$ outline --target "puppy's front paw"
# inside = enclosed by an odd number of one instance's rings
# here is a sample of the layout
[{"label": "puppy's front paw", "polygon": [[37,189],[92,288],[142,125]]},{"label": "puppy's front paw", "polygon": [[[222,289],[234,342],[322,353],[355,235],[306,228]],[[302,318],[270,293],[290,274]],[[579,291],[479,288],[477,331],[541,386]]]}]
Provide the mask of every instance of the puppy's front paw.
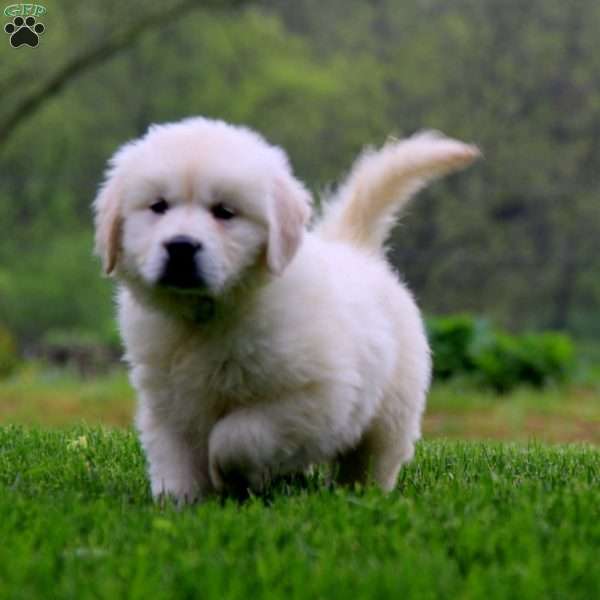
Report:
[{"label": "puppy's front paw", "polygon": [[171,501],[180,507],[201,501],[201,495],[200,486],[192,481],[182,481],[159,479],[152,479],[152,495],[155,501],[162,505]]},{"label": "puppy's front paw", "polygon": [[210,439],[210,474],[213,486],[218,492],[232,495],[239,498],[247,497],[249,491],[262,492],[271,479],[271,465],[275,450],[274,437],[267,424],[248,415],[233,414],[218,423],[213,430]]}]

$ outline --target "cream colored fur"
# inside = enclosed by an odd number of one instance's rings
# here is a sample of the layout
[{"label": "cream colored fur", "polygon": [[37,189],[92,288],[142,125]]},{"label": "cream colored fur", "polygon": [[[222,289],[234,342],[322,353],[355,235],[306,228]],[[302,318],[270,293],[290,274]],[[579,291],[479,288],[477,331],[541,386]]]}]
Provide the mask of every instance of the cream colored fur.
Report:
[{"label": "cream colored fur", "polygon": [[[119,320],[132,380],[140,398],[136,423],[147,456],[153,496],[169,495],[182,502],[202,499],[214,491],[259,490],[275,475],[303,470],[311,464],[336,461],[341,482],[366,482],[370,476],[385,490],[393,489],[400,466],[412,457],[430,380],[430,355],[420,315],[412,296],[384,260],[383,244],[398,211],[415,192],[432,179],[469,165],[478,155],[476,148],[432,133],[423,134],[371,151],[360,158],[312,231],[305,230],[310,214],[310,195],[293,176],[285,154],[248,129],[202,118],[152,128],[144,137],[121,148],[112,159],[105,182],[95,202],[98,253],[119,281]],[[200,240],[203,246],[199,261],[207,285],[201,291],[182,293],[162,288],[158,282],[165,260],[164,242],[181,234]],[[221,223],[211,215],[210,206],[221,200],[236,210],[235,218]],[[148,207],[162,196],[172,207],[163,215],[155,215]]]}]

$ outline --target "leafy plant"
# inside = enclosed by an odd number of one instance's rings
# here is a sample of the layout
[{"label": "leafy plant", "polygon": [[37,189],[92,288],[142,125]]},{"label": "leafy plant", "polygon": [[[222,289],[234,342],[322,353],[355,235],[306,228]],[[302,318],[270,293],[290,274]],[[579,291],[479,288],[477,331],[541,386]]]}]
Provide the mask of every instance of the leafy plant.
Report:
[{"label": "leafy plant", "polygon": [[514,335],[492,328],[486,320],[477,319],[464,315],[430,318],[427,323],[434,362],[434,377],[445,380],[458,375],[470,376],[486,387],[490,387],[503,394],[521,383],[541,387],[552,381],[565,381],[571,373],[575,349],[571,340],[567,335],[551,332]]}]

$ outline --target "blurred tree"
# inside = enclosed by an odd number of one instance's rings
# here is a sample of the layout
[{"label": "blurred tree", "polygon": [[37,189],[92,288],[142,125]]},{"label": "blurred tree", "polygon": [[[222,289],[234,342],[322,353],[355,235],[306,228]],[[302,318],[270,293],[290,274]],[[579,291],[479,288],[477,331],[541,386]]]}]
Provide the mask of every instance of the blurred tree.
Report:
[{"label": "blurred tree", "polygon": [[[50,75],[38,81],[32,78],[31,83],[36,85],[28,91],[21,85],[24,74],[17,70],[19,63],[12,63],[13,67],[0,82],[0,86],[8,94],[4,97],[3,110],[0,114],[0,144],[5,142],[21,122],[29,118],[47,100],[61,91],[69,82],[89,69],[109,59],[134,44],[146,32],[156,28],[163,27],[170,21],[181,18],[194,9],[230,8],[244,4],[249,0],[181,0],[162,2],[159,9],[147,10],[147,2],[137,7],[131,3],[127,4],[126,18],[116,9],[124,7],[122,2],[103,3],[101,14],[115,15],[114,21],[108,23],[103,36],[89,46],[89,39],[81,39],[84,43],[77,53],[69,55],[61,65],[52,69]],[[69,15],[89,12],[79,3],[67,2],[62,5],[63,11]],[[72,24],[74,31],[81,32],[86,18]],[[95,25],[101,23],[97,15]]]}]

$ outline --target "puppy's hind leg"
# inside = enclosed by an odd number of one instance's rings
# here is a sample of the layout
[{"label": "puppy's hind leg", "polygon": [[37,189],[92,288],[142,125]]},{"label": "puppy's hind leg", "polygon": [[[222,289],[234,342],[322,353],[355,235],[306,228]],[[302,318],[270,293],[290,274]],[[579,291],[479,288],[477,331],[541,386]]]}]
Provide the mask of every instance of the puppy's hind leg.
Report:
[{"label": "puppy's hind leg", "polygon": [[340,456],[338,460],[337,481],[343,485],[366,484],[373,481],[385,491],[390,491],[395,487],[400,467],[411,460],[414,454],[415,441],[420,437],[420,411],[409,410],[397,397],[384,399],[380,413],[375,417],[358,445]]}]

